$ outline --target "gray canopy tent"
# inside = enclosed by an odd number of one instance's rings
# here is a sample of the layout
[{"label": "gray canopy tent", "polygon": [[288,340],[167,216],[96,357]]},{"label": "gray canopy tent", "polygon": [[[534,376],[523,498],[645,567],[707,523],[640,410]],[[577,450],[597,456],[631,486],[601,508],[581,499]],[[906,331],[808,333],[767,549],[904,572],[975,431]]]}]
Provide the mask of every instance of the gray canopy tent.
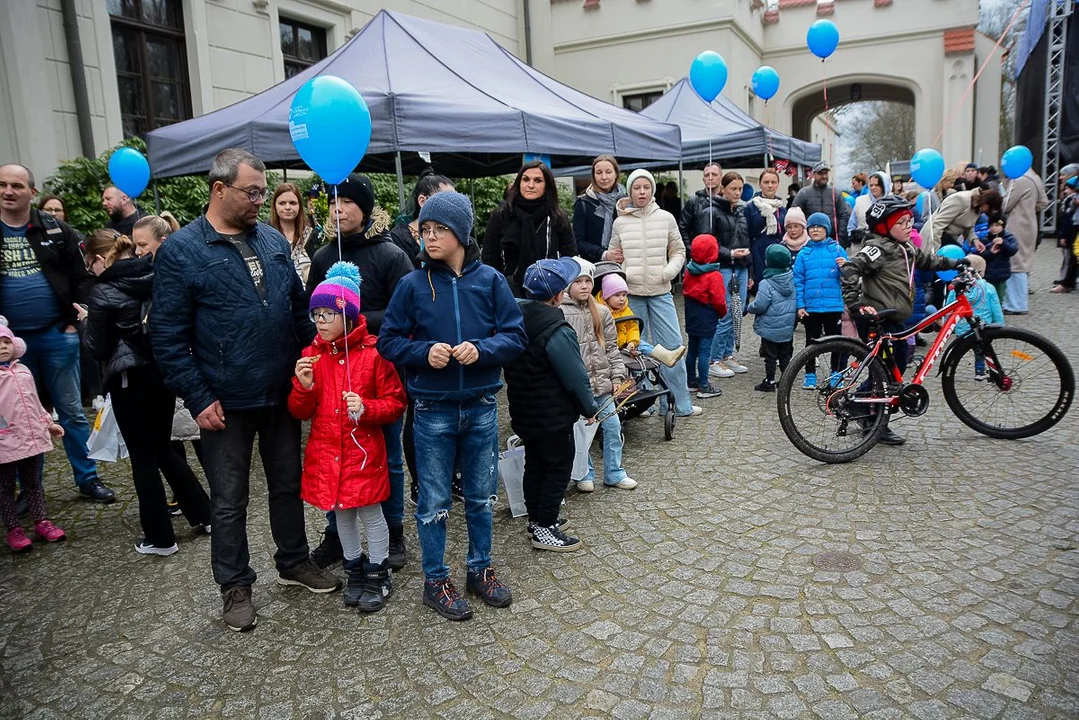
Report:
[{"label": "gray canopy tent", "polygon": [[[722,95],[710,104],[704,101],[692,88],[687,78],[683,78],[639,114],[658,121],[677,124],[681,128],[682,138],[681,163],[686,164],[703,164],[710,159],[719,160],[731,167],[760,167],[767,157],[784,159],[799,165],[811,165],[821,160],[821,145],[800,140],[774,130],[755,120]],[[679,164],[663,165],[656,163],[651,167],[675,167]]]},{"label": "gray canopy tent", "polygon": [[289,137],[288,116],[293,95],[309,78],[328,73],[347,80],[362,94],[371,111],[373,131],[369,148],[358,169],[373,172],[417,173],[427,165],[448,176],[475,177],[517,172],[524,153],[549,155],[556,166],[589,163],[596,154],[608,153],[627,161],[677,160],[681,146],[679,128],[603,102],[555,81],[518,60],[484,33],[383,10],[335,53],[300,74],[250,98],[204,116],[154,130],[146,138],[153,178],[206,173],[216,153],[229,146],[247,149],[272,167],[305,168]]}]

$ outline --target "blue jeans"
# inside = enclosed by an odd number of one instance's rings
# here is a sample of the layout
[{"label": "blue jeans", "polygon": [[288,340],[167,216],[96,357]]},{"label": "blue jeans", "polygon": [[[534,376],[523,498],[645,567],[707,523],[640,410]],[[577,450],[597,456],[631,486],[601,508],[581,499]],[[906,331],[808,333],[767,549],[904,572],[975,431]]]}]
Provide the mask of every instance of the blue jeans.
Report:
[{"label": "blue jeans", "polygon": [[1006,283],[1006,293],[1004,297],[1000,298],[1004,309],[1014,312],[1028,312],[1029,306],[1029,297],[1028,293],[1029,281],[1028,273],[1024,273],[1012,272]]},{"label": "blue jeans", "polygon": [[[600,424],[603,436],[604,485],[614,485],[626,478],[628,474],[622,465],[623,442],[619,417],[617,413],[614,413]],[[582,481],[595,482],[595,469],[590,453],[588,459],[588,472]],[[610,395],[595,396],[597,406],[602,404]],[[604,413],[609,413],[611,409],[606,409]]]},{"label": "blue jeans", "polygon": [[90,433],[90,426],[83,412],[81,401],[80,340],[77,332],[65,333],[58,327],[52,327],[44,330],[19,333],[26,343],[27,349],[21,361],[32,373],[38,387],[46,387],[58,415],[60,424],[65,432],[63,439],[64,448],[73,471],[75,484],[81,486],[97,479],[96,462],[87,458],[87,443]]},{"label": "blue jeans", "polygon": [[709,387],[710,383],[709,376],[709,369],[712,343],[714,334],[706,336],[690,335],[688,345],[686,357],[687,375],[687,382],[689,387],[695,386],[702,389]]},{"label": "blue jeans", "polygon": [[452,502],[451,487],[455,467],[461,470],[466,522],[469,541],[466,565],[469,571],[481,570],[491,564],[490,554],[492,541],[492,508],[497,491],[498,423],[496,400],[493,396],[465,402],[414,399],[415,415],[414,429],[419,492],[415,514],[425,579],[440,580],[449,576],[450,568],[445,564],[446,527]]},{"label": "blue jeans", "polygon": [[[643,341],[647,337],[653,344],[672,349],[682,346],[682,336],[673,299],[670,293],[657,296],[645,296],[629,295],[629,302],[632,312],[642,320],[641,335]],[[672,369],[662,365],[659,371],[675,399],[675,409],[677,415],[689,415],[693,408],[686,382],[686,369],[683,360],[679,360]],[[660,413],[666,412],[666,397],[660,399]]]},{"label": "blue jeans", "polygon": [[746,306],[748,290],[748,268],[740,267],[736,268],[721,268],[721,273],[725,284],[728,313],[718,320],[716,330],[711,349],[711,361],[719,361],[733,355],[735,346],[733,323],[733,311],[731,285],[732,277],[737,277],[740,286],[739,293],[743,308]]},{"label": "blue jeans", "polygon": [[[404,506],[404,459],[402,437],[402,430],[404,420],[403,416],[395,422],[383,426],[389,474],[390,496],[380,504],[388,527],[399,527],[403,524]],[[337,533],[336,515],[334,511],[326,512],[327,523],[327,531]]]}]

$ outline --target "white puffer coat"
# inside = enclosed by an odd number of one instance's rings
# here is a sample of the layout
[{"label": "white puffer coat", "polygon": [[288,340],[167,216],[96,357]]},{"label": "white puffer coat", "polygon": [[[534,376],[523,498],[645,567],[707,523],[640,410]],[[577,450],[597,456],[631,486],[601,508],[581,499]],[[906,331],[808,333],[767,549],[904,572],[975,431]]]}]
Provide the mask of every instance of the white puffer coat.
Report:
[{"label": "white puffer coat", "polygon": [[621,249],[624,257],[623,266],[630,295],[658,296],[671,292],[671,281],[679,275],[685,262],[685,250],[675,217],[659,207],[653,199],[645,208],[635,208],[628,197],[617,202],[618,214],[613,224],[609,249]]}]

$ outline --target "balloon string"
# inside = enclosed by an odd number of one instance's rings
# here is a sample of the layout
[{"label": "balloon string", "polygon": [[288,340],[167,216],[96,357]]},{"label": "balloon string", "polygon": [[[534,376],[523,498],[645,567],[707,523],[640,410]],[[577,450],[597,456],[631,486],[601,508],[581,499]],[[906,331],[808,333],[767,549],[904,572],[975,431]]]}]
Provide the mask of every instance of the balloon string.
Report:
[{"label": "balloon string", "polygon": [[1025,9],[1030,4],[1030,0],[1024,0],[1017,9],[997,40],[992,51],[988,53],[982,64],[959,99],[952,107],[938,134],[930,146],[935,148],[941,140],[946,130],[954,119],[955,114],[962,106],[974,88],[978,80]]},{"label": "balloon string", "polygon": [[[822,86],[824,106],[824,122],[828,133],[833,133],[832,127],[829,121],[829,104],[827,90],[827,67],[824,59],[822,59]],[[833,216],[832,221],[834,237],[838,240],[839,236],[838,217],[836,202],[835,180],[834,177],[831,187]],[[834,162],[834,144],[829,150],[829,160]]]},{"label": "balloon string", "polygon": [[[339,260],[343,261],[343,247],[339,215],[336,211],[338,204],[338,187],[336,183],[334,186],[334,205],[335,209],[334,216],[336,227],[337,242],[339,255]],[[350,362],[347,338],[348,334],[347,328],[345,328],[345,335],[343,339],[346,373],[346,386],[348,392],[352,393],[351,382],[351,375]],[[340,297],[341,303],[343,329],[345,323],[346,317],[343,312],[346,305],[343,290]]]}]

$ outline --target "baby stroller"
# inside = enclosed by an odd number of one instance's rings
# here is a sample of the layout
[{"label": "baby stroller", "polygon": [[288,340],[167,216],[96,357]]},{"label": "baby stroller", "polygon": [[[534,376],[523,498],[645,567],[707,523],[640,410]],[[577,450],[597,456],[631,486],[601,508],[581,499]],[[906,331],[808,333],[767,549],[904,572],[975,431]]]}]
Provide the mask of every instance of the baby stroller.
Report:
[{"label": "baby stroller", "polygon": [[[622,357],[630,377],[635,383],[626,394],[615,398],[620,420],[624,424],[627,420],[638,417],[653,408],[659,398],[665,397],[667,402],[667,410],[664,416],[664,436],[667,441],[673,440],[675,423],[675,398],[659,371],[661,364],[651,357],[641,354],[634,357],[623,350]],[[625,278],[624,272],[618,264],[608,261],[601,261],[595,265],[595,281],[598,287],[603,276],[612,273],[618,274]],[[643,322],[638,316],[631,315],[616,319],[616,326],[625,323],[636,323],[639,329],[643,327]]]}]

